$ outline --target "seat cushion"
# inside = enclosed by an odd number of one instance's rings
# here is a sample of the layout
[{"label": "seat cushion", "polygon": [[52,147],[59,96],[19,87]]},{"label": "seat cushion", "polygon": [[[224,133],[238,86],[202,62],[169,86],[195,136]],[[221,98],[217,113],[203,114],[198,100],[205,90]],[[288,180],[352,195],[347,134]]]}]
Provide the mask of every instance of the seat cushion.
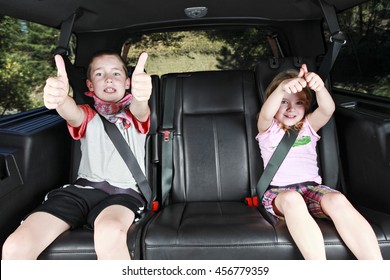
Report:
[{"label": "seat cushion", "polygon": [[237,202],[191,202],[189,203],[178,203],[167,206],[150,222],[145,233],[144,255],[145,259],[257,259],[266,257],[275,258],[273,251],[276,241],[275,229],[262,216],[257,208],[247,206],[243,203]]}]

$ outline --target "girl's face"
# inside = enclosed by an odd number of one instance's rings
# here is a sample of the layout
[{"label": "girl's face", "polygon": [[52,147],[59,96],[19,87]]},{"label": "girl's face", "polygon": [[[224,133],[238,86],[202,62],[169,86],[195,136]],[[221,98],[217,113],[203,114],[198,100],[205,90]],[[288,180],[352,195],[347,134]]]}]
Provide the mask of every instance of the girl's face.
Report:
[{"label": "girl's face", "polygon": [[292,126],[302,120],[305,115],[305,95],[302,91],[301,93],[291,94],[285,93],[279,109],[275,115],[275,119],[281,123],[287,126]]},{"label": "girl's face", "polygon": [[125,94],[126,90],[130,88],[130,79],[127,75],[123,67],[123,65],[120,59],[113,55],[104,55],[94,59],[91,65],[90,80],[87,80],[87,85],[89,90],[94,92],[96,96],[104,101],[113,102],[117,102],[122,99]]}]

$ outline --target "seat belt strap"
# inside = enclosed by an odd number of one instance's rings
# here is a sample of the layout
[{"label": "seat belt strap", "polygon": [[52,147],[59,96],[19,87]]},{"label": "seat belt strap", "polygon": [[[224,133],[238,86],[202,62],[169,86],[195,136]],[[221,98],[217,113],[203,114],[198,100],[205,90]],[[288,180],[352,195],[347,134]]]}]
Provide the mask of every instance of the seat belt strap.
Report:
[{"label": "seat belt strap", "polygon": [[341,48],[346,42],[346,38],[344,33],[340,29],[340,28],[334,6],[329,4],[323,0],[318,0],[326,20],[331,34],[330,39],[331,44],[330,45],[318,71],[319,76],[325,81],[327,78],[333,66],[336,59]]},{"label": "seat belt strap", "polygon": [[[74,92],[74,98],[77,104],[81,104],[88,103],[83,93],[88,90],[85,83],[86,76],[79,71],[72,63],[69,58],[70,51],[69,50],[69,44],[72,33],[74,22],[81,16],[83,11],[82,8],[78,8],[77,10],[66,19],[62,22],[61,27],[59,39],[54,54],[55,55],[59,54],[63,57],[66,69],[68,76],[69,82]],[[76,94],[80,92],[82,94]]]},{"label": "seat belt strap", "polygon": [[173,122],[175,111],[176,87],[177,88],[176,77],[172,78],[169,78],[166,80],[164,97],[164,104],[162,124],[162,128],[160,129],[160,133],[162,133],[162,158],[161,162],[162,172],[161,176],[162,190],[161,196],[162,198],[162,205],[166,204],[170,191],[172,187],[173,169],[173,137],[174,129]]},{"label": "seat belt strap", "polygon": [[282,139],[276,148],[258,182],[256,188],[258,196],[261,202],[262,197],[280,166],[291,148],[296,139],[298,135],[298,131],[293,129],[286,131]]},{"label": "seat belt strap", "polygon": [[55,50],[55,54],[59,54],[63,56],[68,56],[69,54],[69,50],[68,48],[75,20],[82,15],[82,11],[79,7],[79,9],[75,10],[73,14],[72,14],[66,19],[62,22],[61,27],[59,39],[57,46]]},{"label": "seat belt strap", "polygon": [[278,38],[278,33],[274,32],[274,33],[267,35],[267,39],[272,51],[274,59],[284,58],[284,54],[280,45]]},{"label": "seat belt strap", "polygon": [[145,198],[147,202],[147,208],[151,210],[152,204],[152,192],[150,186],[133,153],[131,149],[124,138],[119,130],[116,125],[111,123],[103,117],[99,115],[101,118],[106,132],[118,151],[128,167],[138,186],[141,192]]}]

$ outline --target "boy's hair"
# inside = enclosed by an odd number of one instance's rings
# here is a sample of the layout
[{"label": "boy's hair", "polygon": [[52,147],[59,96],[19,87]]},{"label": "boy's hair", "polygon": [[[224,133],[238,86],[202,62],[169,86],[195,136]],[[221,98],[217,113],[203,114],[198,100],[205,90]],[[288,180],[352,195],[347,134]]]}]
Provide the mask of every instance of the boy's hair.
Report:
[{"label": "boy's hair", "polygon": [[[295,69],[290,69],[285,71],[281,72],[275,76],[265,91],[265,98],[266,100],[279,85],[283,80],[295,78],[299,75],[299,71]],[[312,100],[312,93],[309,87],[305,87],[302,91],[305,97],[304,102],[305,112],[305,118],[308,113],[309,113],[310,107]],[[303,119],[296,124],[295,124],[293,128],[299,130],[301,129],[303,124],[304,118]],[[289,127],[282,125],[283,130],[287,130],[291,127]]]},{"label": "boy's hair", "polygon": [[92,56],[88,64],[87,73],[87,79],[89,79],[90,81],[91,75],[91,66],[94,60],[95,59],[102,56],[107,55],[111,55],[116,57],[122,62],[123,68],[127,76],[128,74],[128,70],[126,64],[126,63],[122,57],[116,52],[111,50],[101,50],[96,52],[92,55]]}]

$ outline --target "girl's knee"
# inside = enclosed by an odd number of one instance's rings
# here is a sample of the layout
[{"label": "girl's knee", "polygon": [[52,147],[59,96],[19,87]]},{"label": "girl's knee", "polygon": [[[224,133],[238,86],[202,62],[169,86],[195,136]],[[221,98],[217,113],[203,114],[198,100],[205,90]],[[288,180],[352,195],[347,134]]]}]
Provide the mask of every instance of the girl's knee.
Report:
[{"label": "girl's knee", "polygon": [[303,198],[301,194],[295,191],[284,191],[280,193],[279,193],[275,200],[275,204],[278,208],[279,209],[283,211],[287,211],[289,209],[294,209],[299,205],[305,205],[304,199]]},{"label": "girl's knee", "polygon": [[321,206],[323,209],[328,215],[332,213],[342,211],[346,209],[346,208],[350,208],[353,206],[352,205],[348,200],[342,193],[336,192],[331,192],[333,193],[329,193],[325,194],[321,201]]}]

